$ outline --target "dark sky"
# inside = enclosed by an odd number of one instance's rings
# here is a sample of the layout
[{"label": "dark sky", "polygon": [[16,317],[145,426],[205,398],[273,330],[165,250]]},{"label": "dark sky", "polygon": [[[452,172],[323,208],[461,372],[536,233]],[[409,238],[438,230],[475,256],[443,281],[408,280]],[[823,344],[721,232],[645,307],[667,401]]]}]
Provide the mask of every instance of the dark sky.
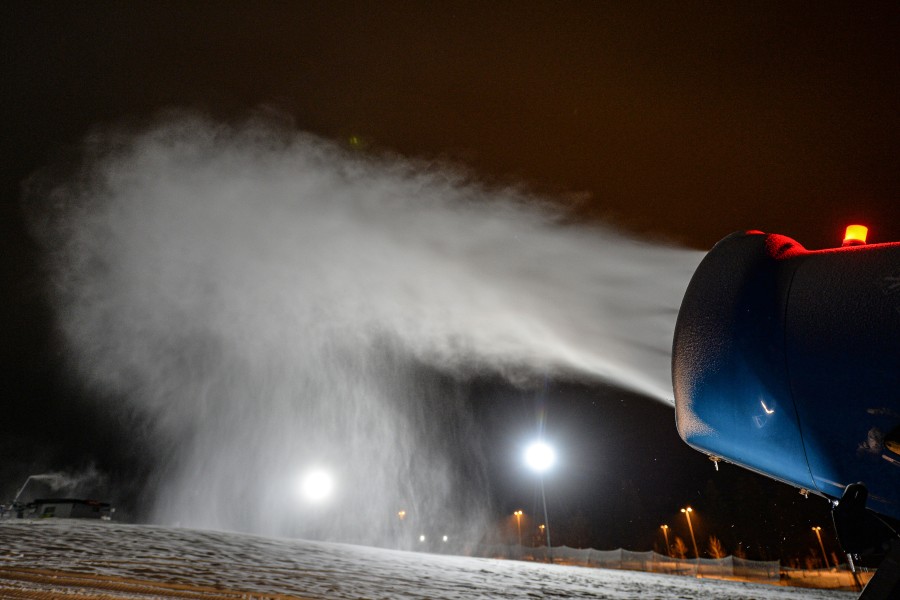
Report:
[{"label": "dark sky", "polygon": [[[359,135],[375,150],[460,162],[488,181],[522,183],[561,202],[577,221],[608,223],[636,234],[705,250],[731,231],[750,228],[787,234],[812,249],[839,244],[843,225],[856,220],[871,226],[870,241],[900,241],[900,10],[896,3],[702,2],[380,2],[194,3],[185,8],[172,3],[5,3],[2,9],[2,180],[0,274],[2,278],[3,450],[18,466],[4,468],[3,477],[103,456],[102,448],[123,446],[121,423],[105,423],[71,434],[72,425],[87,419],[62,365],[42,289],[39,255],[24,226],[19,186],[33,171],[59,160],[93,127],[117,123],[142,123],[168,108],[194,108],[221,119],[240,119],[264,105],[290,114],[299,128],[341,141]],[[797,492],[759,478],[720,472],[710,492],[711,466],[676,438],[671,409],[642,398],[609,390],[554,382],[547,393],[558,398],[547,428],[565,422],[597,440],[598,459],[587,450],[570,464],[568,484],[614,500],[607,512],[585,498],[557,507],[573,521],[580,512],[593,524],[588,536],[594,545],[653,544],[597,525],[602,515],[615,524],[638,518],[650,533],[688,501],[725,513],[742,502],[742,510],[762,511],[768,493],[793,506]],[[823,519],[822,501],[810,500],[777,523],[770,517],[771,539],[806,536],[811,521]],[[527,423],[535,400],[519,396],[495,403],[484,421],[502,431],[503,408],[516,408]],[[502,481],[504,510],[514,508],[533,492]],[[109,470],[140,468],[140,457],[106,458]],[[483,382],[501,397],[503,384]],[[75,446],[54,443],[74,435]],[[721,515],[725,527],[741,518]],[[637,497],[645,509],[631,516]]]}]

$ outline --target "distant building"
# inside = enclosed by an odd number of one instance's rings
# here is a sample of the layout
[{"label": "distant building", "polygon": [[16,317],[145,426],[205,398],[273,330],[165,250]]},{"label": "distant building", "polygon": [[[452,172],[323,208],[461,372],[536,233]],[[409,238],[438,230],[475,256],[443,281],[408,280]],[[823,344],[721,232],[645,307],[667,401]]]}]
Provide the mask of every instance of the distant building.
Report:
[{"label": "distant building", "polygon": [[84,519],[97,519],[110,520],[113,510],[110,504],[92,500],[72,499],[37,499],[27,505],[24,517],[29,518],[61,518]]}]

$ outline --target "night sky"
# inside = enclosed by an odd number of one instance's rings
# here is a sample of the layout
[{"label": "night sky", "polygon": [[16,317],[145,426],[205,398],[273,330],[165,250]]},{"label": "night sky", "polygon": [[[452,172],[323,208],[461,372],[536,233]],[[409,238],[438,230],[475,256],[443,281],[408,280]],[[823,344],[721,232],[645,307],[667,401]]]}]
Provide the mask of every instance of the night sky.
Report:
[{"label": "night sky", "polygon": [[[900,241],[900,10],[896,3],[696,2],[381,2],[203,3],[180,9],[165,3],[5,3],[2,9],[2,236],[0,240],[2,388],[0,491],[5,501],[30,473],[95,465],[112,480],[139,479],[151,460],[130,450],[128,416],[108,414],[92,403],[65,367],[45,291],[40,252],[28,232],[20,187],[34,171],[66,161],[82,138],[98,126],[146,123],[167,109],[188,108],[228,122],[265,109],[291,116],[297,128],[345,143],[354,135],[368,151],[460,164],[488,183],[520,185],[559,204],[573,223],[605,223],[634,235],[703,250],[734,230],[757,229],[790,235],[810,249],[839,245],[843,227],[852,221],[868,224],[871,241]],[[545,389],[523,390],[486,376],[465,388],[492,448],[489,470],[496,487],[498,522],[518,508],[535,513],[535,479],[509,465],[543,406],[548,434],[563,439],[564,466],[547,479],[556,544],[644,550],[661,543],[659,524],[685,529],[678,509],[690,503],[697,510],[698,541],[715,532],[731,552],[741,541],[751,558],[803,557],[812,546],[811,523],[828,529],[827,547],[836,550],[825,501],[726,465],[716,474],[710,462],[677,439],[672,408],[631,393],[581,382],[549,381]]]}]

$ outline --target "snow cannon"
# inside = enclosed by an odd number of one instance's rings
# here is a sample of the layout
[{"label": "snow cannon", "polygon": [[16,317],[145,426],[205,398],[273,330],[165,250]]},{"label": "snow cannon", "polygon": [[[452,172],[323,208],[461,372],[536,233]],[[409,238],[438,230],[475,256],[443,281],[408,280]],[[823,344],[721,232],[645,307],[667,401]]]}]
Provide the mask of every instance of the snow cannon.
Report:
[{"label": "snow cannon", "polygon": [[[838,507],[844,494],[851,494],[858,509],[855,519],[867,508],[890,521],[900,519],[900,242],[865,244],[865,228],[853,227],[840,248],[810,251],[788,236],[751,231],[734,233],[717,243],[699,265],[687,289],[677,319],[673,345],[672,368],[678,433],[689,445],[717,460],[733,463],[829,499]],[[835,524],[843,518],[835,507]]]}]

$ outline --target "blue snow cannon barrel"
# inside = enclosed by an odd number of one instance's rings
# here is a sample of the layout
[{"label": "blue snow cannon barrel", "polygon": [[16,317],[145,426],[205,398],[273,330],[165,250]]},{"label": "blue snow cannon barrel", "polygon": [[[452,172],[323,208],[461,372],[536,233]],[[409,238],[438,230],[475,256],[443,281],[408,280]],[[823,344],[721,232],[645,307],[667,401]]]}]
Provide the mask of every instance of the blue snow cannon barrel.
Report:
[{"label": "blue snow cannon barrel", "polygon": [[900,520],[900,243],[858,245],[810,252],[789,237],[752,231],[732,234],[719,242],[706,256],[694,274],[681,305],[674,334],[672,367],[678,432],[688,444],[715,459],[720,458],[831,499],[838,499],[847,485],[861,481],[869,491],[868,508]]}]

